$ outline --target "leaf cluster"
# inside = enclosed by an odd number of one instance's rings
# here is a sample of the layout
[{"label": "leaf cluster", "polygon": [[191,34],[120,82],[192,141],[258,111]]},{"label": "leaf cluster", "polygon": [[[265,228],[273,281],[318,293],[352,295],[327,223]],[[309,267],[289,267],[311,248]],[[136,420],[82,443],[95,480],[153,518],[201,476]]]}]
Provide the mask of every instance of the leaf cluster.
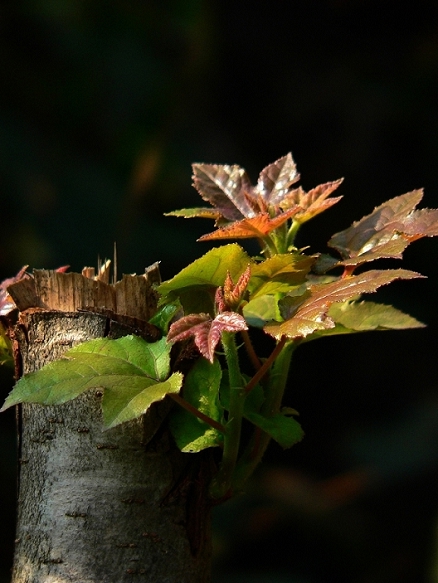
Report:
[{"label": "leaf cluster", "polygon": [[[307,192],[297,185],[299,175],[290,153],[262,170],[254,187],[241,166],[193,164],[194,186],[208,206],[174,211],[170,216],[207,218],[215,220],[215,230],[201,237],[203,241],[256,238],[260,245],[260,255],[252,257],[238,243],[229,243],[212,249],[157,288],[160,298],[159,310],[151,322],[162,330],[163,338],[153,344],[132,336],[113,341],[106,339],[92,341],[69,350],[63,359],[21,379],[7,399],[3,409],[20,402],[61,403],[95,386],[104,388],[103,415],[105,427],[109,428],[144,414],[154,403],[168,396],[180,404],[170,413],[169,426],[180,449],[186,452],[195,452],[212,447],[222,448],[222,460],[210,491],[215,499],[225,498],[241,487],[261,458],[271,437],[283,447],[290,447],[302,438],[303,432],[295,417],[296,413],[282,405],[293,352],[298,345],[326,336],[380,330],[395,330],[423,327],[421,322],[391,306],[363,300],[362,295],[371,293],[396,280],[407,280],[424,277],[413,271],[402,269],[367,269],[369,263],[382,259],[400,259],[408,245],[419,238],[438,235],[438,209],[416,209],[422,198],[422,191],[418,190],[390,199],[345,230],[333,235],[327,244],[335,254],[308,254],[295,246],[295,239],[301,225],[329,209],[342,198],[332,196],[343,179],[322,184]],[[258,355],[251,342],[252,328],[262,329],[270,338],[271,353]],[[240,338],[249,355],[253,370],[242,372],[236,334]],[[197,352],[201,355],[183,376],[180,362]],[[252,435],[245,444],[240,443],[242,423],[252,426]]]}]

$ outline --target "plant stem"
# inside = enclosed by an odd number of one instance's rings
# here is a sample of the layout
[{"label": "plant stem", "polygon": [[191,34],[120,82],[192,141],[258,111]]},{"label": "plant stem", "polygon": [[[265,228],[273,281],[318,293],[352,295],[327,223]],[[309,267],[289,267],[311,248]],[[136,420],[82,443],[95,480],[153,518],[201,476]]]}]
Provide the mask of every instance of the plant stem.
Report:
[{"label": "plant stem", "polygon": [[294,245],[295,239],[301,224],[300,222],[296,220],[292,220],[292,223],[289,229],[287,236],[287,245],[288,249]]},{"label": "plant stem", "polygon": [[231,488],[232,482],[232,477],[235,467],[239,451],[242,420],[245,399],[246,395],[241,376],[238,358],[238,354],[234,334],[229,332],[223,332],[222,337],[222,341],[229,374],[230,390],[230,394],[229,415],[224,438],[223,455],[221,463],[217,474],[213,480],[210,489],[211,496],[215,499],[219,499],[227,496]]},{"label": "plant stem", "polygon": [[264,376],[272,365],[276,358],[283,348],[286,342],[286,338],[287,337],[283,336],[270,355],[264,362],[262,366],[258,369],[256,373],[250,380],[245,387],[245,392],[249,393],[255,386]]},{"label": "plant stem", "polygon": [[248,333],[246,330],[240,332],[243,339],[248,356],[253,366],[254,366],[255,370],[259,370],[261,368],[262,364],[259,359],[255,351]]},{"label": "plant stem", "polygon": [[[272,367],[269,378],[269,384],[266,391],[266,398],[260,413],[266,417],[270,417],[279,412],[284,392],[287,382],[291,359],[293,352],[298,343],[291,341],[286,341],[281,349]],[[238,491],[242,489],[245,483],[260,462],[264,454],[271,439],[269,435],[258,428],[255,428],[254,433],[249,443],[236,466],[233,479],[233,491]]]},{"label": "plant stem", "polygon": [[277,254],[278,253],[277,248],[273,239],[268,235],[262,239],[263,243],[265,246],[265,250],[269,252],[265,254],[267,257],[271,257]]}]

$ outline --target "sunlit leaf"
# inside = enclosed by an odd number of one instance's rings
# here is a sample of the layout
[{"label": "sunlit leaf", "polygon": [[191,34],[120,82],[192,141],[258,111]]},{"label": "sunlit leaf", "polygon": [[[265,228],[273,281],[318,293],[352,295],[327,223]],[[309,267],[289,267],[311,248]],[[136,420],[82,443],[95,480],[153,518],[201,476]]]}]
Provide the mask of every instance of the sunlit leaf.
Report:
[{"label": "sunlit leaf", "polygon": [[248,287],[251,300],[262,295],[288,292],[293,287],[299,285],[305,281],[315,259],[309,256],[290,253],[275,255],[260,263],[253,265],[251,269],[251,278]]},{"label": "sunlit leaf", "polygon": [[419,209],[421,210],[416,210],[409,215],[403,223],[403,234],[407,235],[408,239],[412,241],[425,236],[429,237],[438,235],[438,209]]},{"label": "sunlit leaf", "polygon": [[199,207],[197,208],[186,208],[173,211],[166,213],[165,212],[165,216],[171,216],[187,218],[202,218],[213,219],[217,220],[222,216],[220,211],[207,207]]},{"label": "sunlit leaf", "polygon": [[128,382],[124,381],[120,383],[109,381],[100,384],[105,388],[102,404],[103,417],[105,428],[109,429],[127,421],[137,418],[146,413],[150,406],[159,401],[163,400],[166,395],[179,392],[183,383],[183,375],[180,373],[173,373],[166,381],[145,383],[145,377],[131,377]]},{"label": "sunlit leaf", "polygon": [[[247,253],[237,244],[224,245],[224,246],[212,249],[200,258],[190,264],[171,279],[162,283],[158,288],[158,292],[163,296],[169,296],[170,299],[176,299],[185,289],[192,293],[196,287],[205,288],[216,288],[223,285],[228,271],[233,279],[236,280],[252,261]],[[195,310],[198,312],[202,310]]]},{"label": "sunlit leaf", "polygon": [[7,291],[7,288],[11,285],[26,277],[30,277],[26,272],[28,266],[26,265],[20,269],[16,276],[3,280],[0,284],[0,316],[6,315],[16,308],[15,304],[10,296]]},{"label": "sunlit leaf", "polygon": [[248,325],[251,326],[261,328],[268,322],[272,320],[280,320],[280,314],[278,304],[279,299],[278,295],[270,295],[259,295],[254,300],[250,300],[243,308],[242,313]]},{"label": "sunlit leaf", "polygon": [[330,308],[328,313],[335,323],[343,326],[351,330],[358,331],[383,330],[396,330],[425,327],[425,325],[409,315],[404,313],[392,306],[365,301],[358,302],[349,302],[333,304]]},{"label": "sunlit leaf", "polygon": [[[219,390],[222,373],[218,360],[211,363],[204,359],[198,359],[185,378],[184,383],[183,395],[184,399],[201,412],[216,421],[221,422],[222,409],[219,403]],[[222,434],[216,429],[210,426],[181,407],[175,407],[171,413],[169,423],[172,434],[179,449],[184,452],[194,453],[210,447],[217,447],[222,442]]]},{"label": "sunlit leaf", "polygon": [[328,198],[340,185],[344,179],[339,180],[322,184],[307,192],[300,187],[292,191],[285,197],[280,206],[285,210],[297,205],[301,208],[297,214],[294,219],[302,223],[306,222],[322,212],[326,210],[341,200],[342,196],[334,198]]},{"label": "sunlit leaf", "polygon": [[261,195],[268,204],[277,205],[281,202],[290,189],[290,186],[299,180],[300,176],[297,171],[296,165],[292,157],[291,152],[263,169],[259,176],[258,182],[254,192]]},{"label": "sunlit leaf", "polygon": [[[421,222],[422,214],[418,215],[414,210],[417,204],[421,201],[423,194],[422,190],[416,190],[392,199],[375,208],[373,212],[355,223],[347,229],[334,235],[327,244],[333,248],[337,249],[344,259],[357,258],[367,261],[367,255],[373,253],[373,259],[381,257],[394,257],[399,258],[408,243],[407,239],[400,236],[406,231],[418,231],[414,234],[418,235],[419,226]],[[436,215],[431,214],[429,220],[429,226],[432,234],[437,229]]]},{"label": "sunlit leaf", "polygon": [[331,329],[336,325],[333,320],[328,314],[328,310],[331,305],[338,302],[343,302],[363,293],[370,293],[376,291],[380,286],[388,284],[397,279],[410,279],[424,277],[419,274],[408,270],[400,269],[396,270],[371,270],[358,275],[348,277],[329,283],[311,286],[306,294],[299,298],[291,298],[289,302],[287,296],[283,301],[283,317],[286,321],[268,323],[264,329],[267,333],[280,339],[283,335],[290,338],[305,337],[317,330]]},{"label": "sunlit leaf", "polygon": [[[182,376],[176,373],[169,378],[169,355],[170,347],[164,338],[155,343],[149,343],[136,336],[127,336],[116,340],[97,339],[79,345],[67,351],[62,359],[49,364],[36,372],[26,375],[19,380],[6,400],[2,410],[21,402],[30,402],[48,405],[61,404],[76,397],[86,390],[99,387],[110,392],[107,396],[104,392],[103,407],[104,423],[109,427],[144,413],[152,403],[163,398],[168,392],[178,392],[182,383]],[[150,392],[147,394],[142,392],[146,390]]]},{"label": "sunlit leaf", "polygon": [[211,233],[201,236],[197,241],[202,241],[218,239],[262,238],[285,223],[286,221],[298,212],[299,208],[297,207],[284,212],[282,212],[273,218],[271,218],[269,213],[260,213],[251,218],[246,218],[232,223]]},{"label": "sunlit leaf", "polygon": [[209,202],[219,211],[222,216],[231,221],[238,220],[244,217],[249,217],[254,216],[254,212],[247,200],[245,194],[251,191],[251,184],[245,170],[239,166],[200,164],[193,164],[194,180],[194,185],[204,200]]}]

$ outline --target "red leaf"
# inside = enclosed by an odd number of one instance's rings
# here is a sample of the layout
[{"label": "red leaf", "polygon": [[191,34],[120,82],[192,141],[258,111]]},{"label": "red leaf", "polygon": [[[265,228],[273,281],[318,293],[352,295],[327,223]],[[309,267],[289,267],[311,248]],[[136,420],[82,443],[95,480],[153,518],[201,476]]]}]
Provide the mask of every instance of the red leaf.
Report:
[{"label": "red leaf", "polygon": [[185,316],[170,326],[169,332],[167,337],[168,341],[173,343],[193,337],[196,345],[202,355],[212,363],[214,359],[214,353],[223,331],[234,332],[247,329],[246,323],[243,317],[234,312],[223,312],[217,316],[213,321],[208,314],[193,314]]}]

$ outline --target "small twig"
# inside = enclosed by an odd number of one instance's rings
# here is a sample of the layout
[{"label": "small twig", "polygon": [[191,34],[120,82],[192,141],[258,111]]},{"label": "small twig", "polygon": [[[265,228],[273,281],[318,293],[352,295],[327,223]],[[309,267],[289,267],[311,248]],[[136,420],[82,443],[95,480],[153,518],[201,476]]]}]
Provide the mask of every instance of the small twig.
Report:
[{"label": "small twig", "polygon": [[286,336],[282,336],[280,340],[270,355],[265,361],[248,383],[245,387],[245,392],[249,393],[263,377],[267,372],[281,351],[285,344],[287,340]]},{"label": "small twig", "polygon": [[227,432],[224,426],[210,417],[206,415],[197,409],[187,401],[175,393],[170,393],[169,396],[182,407],[190,413],[194,415],[204,422],[222,433]]},{"label": "small twig", "polygon": [[249,335],[247,330],[241,331],[241,335],[244,341],[245,348],[250,359],[252,364],[257,372],[261,368],[262,364],[254,349]]}]

